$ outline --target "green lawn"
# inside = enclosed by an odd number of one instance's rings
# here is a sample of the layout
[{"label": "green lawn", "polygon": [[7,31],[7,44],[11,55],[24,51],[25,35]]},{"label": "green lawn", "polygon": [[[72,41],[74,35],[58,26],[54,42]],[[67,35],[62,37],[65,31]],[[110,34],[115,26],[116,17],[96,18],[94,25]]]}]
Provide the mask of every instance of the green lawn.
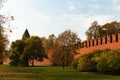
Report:
[{"label": "green lawn", "polygon": [[120,76],[103,75],[97,74],[84,73],[78,72],[75,70],[71,68],[67,68],[63,69],[60,67],[18,67],[4,66],[0,66],[0,80],[120,80]]}]

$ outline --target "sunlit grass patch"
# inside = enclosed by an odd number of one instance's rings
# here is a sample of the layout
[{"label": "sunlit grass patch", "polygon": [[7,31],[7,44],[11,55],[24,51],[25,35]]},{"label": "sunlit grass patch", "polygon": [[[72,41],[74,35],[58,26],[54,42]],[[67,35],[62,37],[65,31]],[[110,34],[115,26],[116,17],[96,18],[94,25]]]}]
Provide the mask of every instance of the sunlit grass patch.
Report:
[{"label": "sunlit grass patch", "polygon": [[21,67],[5,66],[1,66],[0,69],[0,80],[120,80],[120,76],[104,75],[92,73],[91,74],[89,73],[84,73],[78,72],[72,68],[71,67],[63,69],[61,68],[63,67]]}]

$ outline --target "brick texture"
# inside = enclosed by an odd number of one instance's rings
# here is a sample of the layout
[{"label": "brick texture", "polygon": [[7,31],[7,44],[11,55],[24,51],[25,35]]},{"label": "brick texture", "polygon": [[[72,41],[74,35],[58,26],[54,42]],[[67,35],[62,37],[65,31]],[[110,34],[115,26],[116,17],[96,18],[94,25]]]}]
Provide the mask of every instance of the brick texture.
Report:
[{"label": "brick texture", "polygon": [[120,48],[120,33],[111,35],[103,37],[102,37],[98,39],[91,40],[82,42],[83,43],[79,45],[81,45],[81,48],[77,51],[81,54],[78,55],[82,55],[90,52],[94,50],[99,50],[112,49],[116,49]]}]

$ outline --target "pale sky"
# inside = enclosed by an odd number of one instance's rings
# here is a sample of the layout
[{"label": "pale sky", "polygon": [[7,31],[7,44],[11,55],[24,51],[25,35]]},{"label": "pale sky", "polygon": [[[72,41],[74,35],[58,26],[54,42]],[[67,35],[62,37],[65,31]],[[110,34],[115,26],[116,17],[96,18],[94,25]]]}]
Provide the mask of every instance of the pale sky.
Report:
[{"label": "pale sky", "polygon": [[17,39],[21,39],[22,35],[27,27],[28,31],[29,30],[30,35],[36,35],[41,37],[45,36],[47,37],[51,34],[55,34],[56,36],[66,30],[70,29],[78,34],[79,37],[83,40],[85,40],[86,39],[85,32],[89,27],[93,21],[97,20],[100,25],[110,22],[115,21],[120,21],[120,0],[8,0],[4,5],[4,6],[0,12],[2,14],[6,15],[14,16],[15,20],[11,22],[11,27],[14,28],[12,33],[9,34],[9,38],[12,42],[13,41]]}]

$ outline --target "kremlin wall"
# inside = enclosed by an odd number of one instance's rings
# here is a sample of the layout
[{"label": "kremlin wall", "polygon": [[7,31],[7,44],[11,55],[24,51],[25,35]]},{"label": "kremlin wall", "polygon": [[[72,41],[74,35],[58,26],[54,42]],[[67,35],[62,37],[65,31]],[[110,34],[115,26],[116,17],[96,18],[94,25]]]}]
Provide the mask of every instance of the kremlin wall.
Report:
[{"label": "kremlin wall", "polygon": [[82,55],[90,52],[94,50],[99,50],[112,49],[116,49],[120,48],[120,33],[118,33],[111,35],[102,37],[100,38],[91,40],[85,41],[80,44],[80,50],[79,48],[78,53],[80,53],[80,55]]},{"label": "kremlin wall", "polygon": [[[106,36],[96,39],[83,41],[83,42],[77,45],[77,47],[79,47],[78,51],[77,49],[78,55],[75,56],[75,58],[88,53],[95,50],[99,50],[112,49],[116,49],[120,48],[120,33],[116,33],[116,34]],[[35,65],[38,66],[51,66],[52,64],[52,62],[48,59],[44,59],[44,61],[42,62],[35,61]],[[3,63],[4,64],[9,64],[10,61],[8,57],[6,58],[4,58]]]}]

